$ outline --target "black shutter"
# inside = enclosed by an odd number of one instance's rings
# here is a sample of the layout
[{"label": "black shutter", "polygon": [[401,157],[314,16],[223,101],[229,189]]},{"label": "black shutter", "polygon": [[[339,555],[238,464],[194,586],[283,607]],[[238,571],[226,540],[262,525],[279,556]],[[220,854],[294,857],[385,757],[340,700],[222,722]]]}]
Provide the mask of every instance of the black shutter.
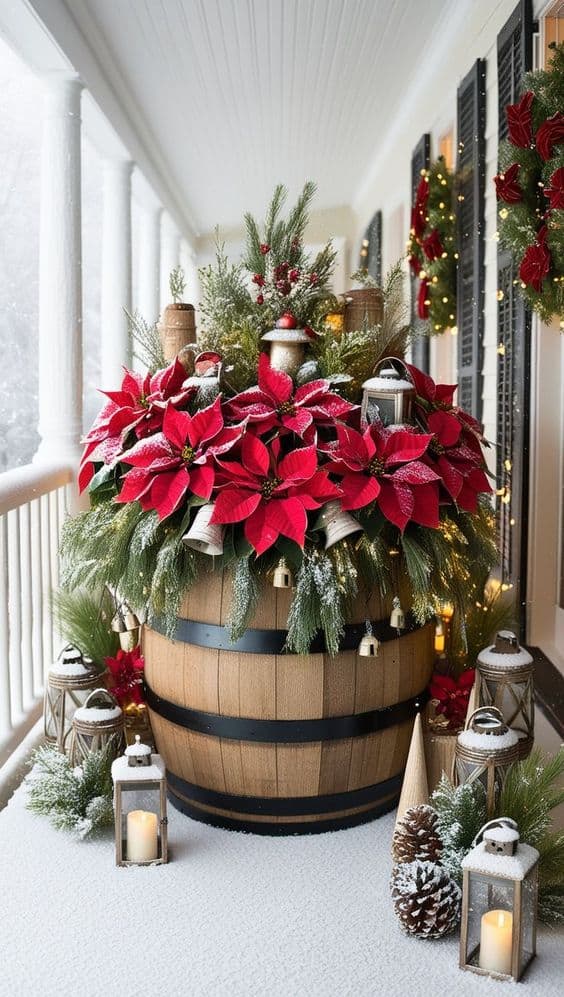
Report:
[{"label": "black shutter", "polygon": [[485,84],[485,62],[479,59],[459,86],[457,94],[457,195],[458,199],[456,224],[459,258],[457,290],[458,362],[459,404],[480,420],[482,409],[482,370],[484,307],[484,203],[485,181],[485,125],[486,107]]},{"label": "black shutter", "polygon": [[359,268],[365,269],[372,278],[377,282],[378,286],[382,287],[382,211],[377,211],[374,215],[365,233],[360,251]]},{"label": "black shutter", "polygon": [[[413,365],[426,372],[429,372],[429,340],[426,330],[426,323],[418,318],[417,309],[417,296],[419,288],[419,281],[415,275],[411,277],[411,325],[414,334],[411,349]],[[430,133],[424,133],[413,151],[411,163],[411,203],[413,204],[417,187],[421,178],[421,171],[430,167]]]},{"label": "black shutter", "polygon": [[[497,397],[496,430],[496,473],[497,491],[496,516],[500,560],[501,582],[512,586],[520,617],[522,635],[524,639],[526,597],[529,458],[529,431],[531,314],[517,290],[518,270],[509,252],[499,248],[497,264],[498,310]],[[530,0],[522,0],[498,36],[497,47],[498,87],[498,126],[500,140],[507,136],[506,105],[518,101],[523,73],[532,68],[532,13]]]}]

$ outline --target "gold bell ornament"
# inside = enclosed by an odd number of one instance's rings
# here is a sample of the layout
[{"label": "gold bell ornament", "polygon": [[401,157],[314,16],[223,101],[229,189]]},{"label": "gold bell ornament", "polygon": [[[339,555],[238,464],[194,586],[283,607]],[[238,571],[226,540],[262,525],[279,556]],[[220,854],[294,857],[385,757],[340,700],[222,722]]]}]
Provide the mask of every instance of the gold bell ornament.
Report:
[{"label": "gold bell ornament", "polygon": [[214,510],[214,504],[206,504],[200,508],[190,528],[182,537],[184,544],[188,547],[211,556],[220,556],[223,552],[223,543],[226,527],[220,524],[210,523]]},{"label": "gold bell ornament", "polygon": [[141,624],[138,618],[124,602],[118,608],[111,622],[111,629],[119,635],[120,648],[125,651],[130,651],[139,645]]},{"label": "gold bell ornament", "polygon": [[347,536],[357,532],[362,532],[363,528],[349,513],[343,510],[339,500],[334,500],[327,503],[322,509],[316,525],[325,532],[326,541],[325,546],[326,550]]},{"label": "gold bell ornament", "polygon": [[390,618],[390,626],[398,631],[404,629],[406,625],[405,618],[405,614],[401,606],[400,600],[397,596],[393,598],[391,615]]},{"label": "gold bell ornament", "polygon": [[357,652],[359,656],[366,657],[377,657],[380,643],[373,633],[372,625],[369,619],[366,622],[366,631],[360,641]]},{"label": "gold bell ornament", "polygon": [[273,581],[273,587],[283,589],[289,589],[294,587],[294,577],[285,559],[286,558],[281,558],[274,572]]}]

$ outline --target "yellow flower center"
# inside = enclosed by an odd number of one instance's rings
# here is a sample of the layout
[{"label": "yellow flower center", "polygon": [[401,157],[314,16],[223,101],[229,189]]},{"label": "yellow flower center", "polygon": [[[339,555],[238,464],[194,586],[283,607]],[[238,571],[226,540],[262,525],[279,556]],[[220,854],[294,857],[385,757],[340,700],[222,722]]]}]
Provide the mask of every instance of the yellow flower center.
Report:
[{"label": "yellow flower center", "polygon": [[276,487],[281,484],[281,479],[275,478],[269,478],[263,480],[261,491],[262,495],[269,500],[273,492]]},{"label": "yellow flower center", "polygon": [[195,455],[193,448],[187,445],[182,448],[181,456],[183,460],[187,465],[191,464],[194,459]]}]

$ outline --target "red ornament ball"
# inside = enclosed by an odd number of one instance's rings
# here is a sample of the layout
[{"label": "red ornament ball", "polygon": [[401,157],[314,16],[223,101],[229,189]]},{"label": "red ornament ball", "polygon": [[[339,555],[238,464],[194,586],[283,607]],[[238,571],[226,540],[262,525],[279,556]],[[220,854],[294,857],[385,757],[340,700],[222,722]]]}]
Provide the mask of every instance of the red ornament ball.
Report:
[{"label": "red ornament ball", "polygon": [[261,294],[259,294],[256,299],[256,303],[260,305],[262,305],[264,302],[264,296]]},{"label": "red ornament ball", "polygon": [[261,243],[260,246],[260,251],[262,255],[267,255],[270,250],[270,245],[266,243]]},{"label": "red ornament ball", "polygon": [[293,329],[297,328],[297,321],[293,314],[289,312],[284,312],[281,316],[276,323],[276,328],[287,329]]}]

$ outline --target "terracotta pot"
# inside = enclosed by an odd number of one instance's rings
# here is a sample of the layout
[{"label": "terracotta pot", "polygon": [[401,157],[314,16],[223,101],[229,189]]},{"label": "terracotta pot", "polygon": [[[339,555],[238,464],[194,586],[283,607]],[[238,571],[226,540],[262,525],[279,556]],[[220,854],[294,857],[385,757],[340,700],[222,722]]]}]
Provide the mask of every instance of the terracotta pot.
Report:
[{"label": "terracotta pot", "polygon": [[161,320],[158,327],[166,362],[171,361],[188,344],[196,342],[196,329],[194,305],[187,303],[171,303],[165,307]]}]

